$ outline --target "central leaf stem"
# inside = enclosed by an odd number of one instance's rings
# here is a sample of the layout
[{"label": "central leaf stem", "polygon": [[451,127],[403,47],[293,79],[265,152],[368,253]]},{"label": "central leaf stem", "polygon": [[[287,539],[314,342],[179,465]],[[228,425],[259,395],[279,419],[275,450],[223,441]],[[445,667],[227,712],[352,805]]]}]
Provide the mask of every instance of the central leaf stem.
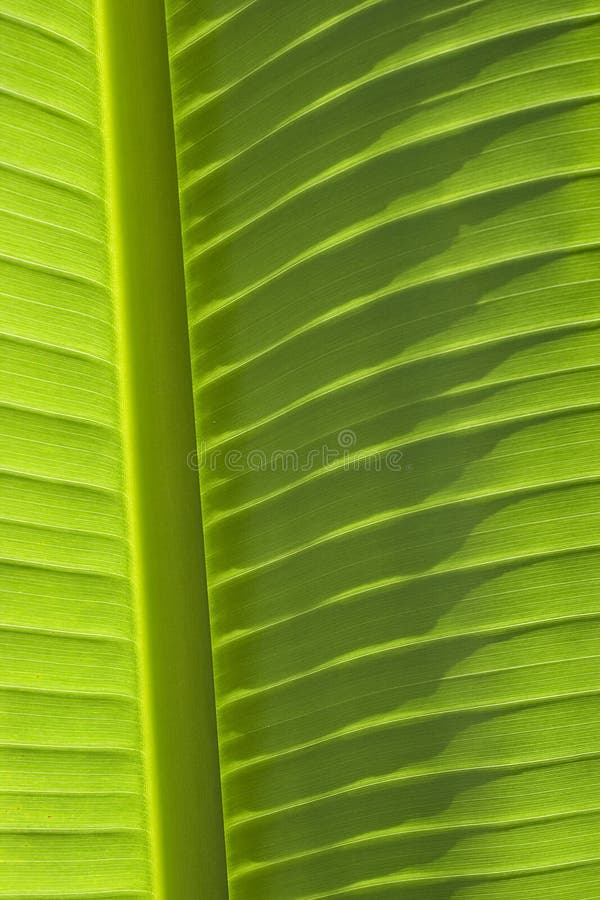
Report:
[{"label": "central leaf stem", "polygon": [[110,234],[114,266],[114,290],[120,358],[121,391],[127,459],[133,577],[139,626],[140,686],[147,764],[148,799],[156,900],[223,900],[227,895],[227,885],[201,514],[197,474],[188,464],[196,445],[176,169],[164,6],[162,0],[98,0],[100,55],[102,59]]}]

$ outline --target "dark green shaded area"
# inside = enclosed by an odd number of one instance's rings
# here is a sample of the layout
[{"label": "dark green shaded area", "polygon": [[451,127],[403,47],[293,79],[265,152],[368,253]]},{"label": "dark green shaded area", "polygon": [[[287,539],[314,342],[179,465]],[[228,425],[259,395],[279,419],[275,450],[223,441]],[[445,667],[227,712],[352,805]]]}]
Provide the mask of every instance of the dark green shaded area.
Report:
[{"label": "dark green shaded area", "polygon": [[212,457],[201,478],[231,898],[238,900],[386,900],[526,900],[537,897],[590,900],[598,880],[598,529],[598,219],[598,3],[592,0],[458,0],[273,1],[170,3],[169,34],[197,421]]}]

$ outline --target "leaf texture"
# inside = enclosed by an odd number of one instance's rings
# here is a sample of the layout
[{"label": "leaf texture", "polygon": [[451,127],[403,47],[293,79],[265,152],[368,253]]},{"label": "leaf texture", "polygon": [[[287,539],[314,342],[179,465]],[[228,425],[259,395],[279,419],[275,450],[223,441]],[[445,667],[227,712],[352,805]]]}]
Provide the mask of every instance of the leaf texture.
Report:
[{"label": "leaf texture", "polygon": [[0,0],[0,435],[0,898],[130,900],[150,894],[134,628],[131,598],[113,304],[111,294],[94,2],[85,0],[48,3],[37,0]]},{"label": "leaf texture", "polygon": [[600,8],[597,0],[366,0],[256,0],[196,3],[168,0],[170,47],[213,642],[231,900],[315,900],[368,897],[401,900],[593,900],[600,884],[599,584],[598,327]]}]

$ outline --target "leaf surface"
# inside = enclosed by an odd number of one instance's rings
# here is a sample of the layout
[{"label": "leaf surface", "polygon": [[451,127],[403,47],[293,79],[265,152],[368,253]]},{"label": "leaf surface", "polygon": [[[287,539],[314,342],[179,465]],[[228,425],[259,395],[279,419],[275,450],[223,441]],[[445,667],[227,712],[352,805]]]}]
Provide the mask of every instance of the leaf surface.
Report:
[{"label": "leaf surface", "polygon": [[445,900],[591,899],[600,877],[596,836],[600,806],[598,757],[599,625],[598,481],[598,165],[600,8],[596,0],[465,0],[461,2],[239,2],[194,4],[170,0],[170,46],[216,687],[230,888],[232,900],[318,900],[363,897]]},{"label": "leaf surface", "polygon": [[86,2],[43,3],[38,0],[1,0],[0,5],[0,357],[0,547],[0,897],[7,898],[130,900],[150,894],[134,621],[131,596],[114,315],[107,235],[106,195],[94,3]]}]

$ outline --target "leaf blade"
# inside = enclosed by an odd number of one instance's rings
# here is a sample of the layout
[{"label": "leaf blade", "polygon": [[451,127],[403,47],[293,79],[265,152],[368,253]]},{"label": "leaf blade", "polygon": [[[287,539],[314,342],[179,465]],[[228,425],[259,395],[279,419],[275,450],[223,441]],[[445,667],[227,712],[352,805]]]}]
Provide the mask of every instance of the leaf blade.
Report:
[{"label": "leaf blade", "polygon": [[598,572],[596,413],[597,225],[598,5],[588,1],[571,8],[500,0],[485,4],[361,4],[230,4],[211,19],[183,3],[170,3],[171,57],[206,543],[231,897],[240,898],[410,897],[447,898],[586,895],[598,874],[595,847],[584,835],[597,807],[596,590]]}]

